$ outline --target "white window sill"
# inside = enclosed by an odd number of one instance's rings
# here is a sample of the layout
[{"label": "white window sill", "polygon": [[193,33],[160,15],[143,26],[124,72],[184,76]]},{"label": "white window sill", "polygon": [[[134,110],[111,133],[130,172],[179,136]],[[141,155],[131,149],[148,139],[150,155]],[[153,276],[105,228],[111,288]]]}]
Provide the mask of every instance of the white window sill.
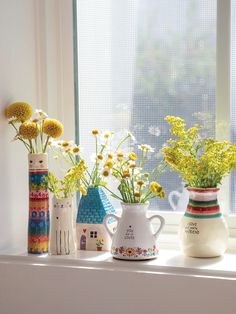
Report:
[{"label": "white window sill", "polygon": [[75,269],[84,269],[103,270],[108,271],[156,274],[164,274],[180,276],[184,276],[214,278],[229,280],[236,280],[236,254],[231,253],[227,253],[222,257],[202,259],[186,257],[178,250],[161,248],[157,259],[146,261],[125,261],[113,259],[109,252],[78,251],[74,256],[52,256],[44,255],[40,256],[36,255],[20,254],[16,255],[15,253],[7,252],[0,254],[0,268],[2,264],[22,265],[37,267],[43,266],[68,268]]}]

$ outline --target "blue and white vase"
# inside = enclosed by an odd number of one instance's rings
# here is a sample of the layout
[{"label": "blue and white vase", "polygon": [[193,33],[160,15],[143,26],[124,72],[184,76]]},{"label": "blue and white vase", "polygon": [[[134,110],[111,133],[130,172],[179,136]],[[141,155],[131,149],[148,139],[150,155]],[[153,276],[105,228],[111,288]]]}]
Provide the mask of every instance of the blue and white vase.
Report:
[{"label": "blue and white vase", "polygon": [[103,189],[101,187],[91,188],[93,187],[87,189],[87,195],[81,197],[79,205],[76,224],[77,242],[77,246],[78,250],[105,251],[109,251],[111,247],[111,240],[107,231],[103,224],[103,220],[106,215],[110,213],[115,213],[115,210],[106,195]]}]

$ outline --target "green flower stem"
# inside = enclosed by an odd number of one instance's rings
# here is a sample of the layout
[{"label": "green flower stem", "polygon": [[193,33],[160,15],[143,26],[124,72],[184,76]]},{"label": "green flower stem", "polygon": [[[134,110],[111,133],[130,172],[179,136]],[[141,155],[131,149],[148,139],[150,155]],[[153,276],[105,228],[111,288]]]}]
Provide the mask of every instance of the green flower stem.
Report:
[{"label": "green flower stem", "polygon": [[116,153],[120,147],[121,147],[124,142],[126,142],[126,139],[127,141],[130,137],[130,135],[128,135],[122,140],[121,141],[118,145],[115,150]]},{"label": "green flower stem", "polygon": [[43,149],[43,153],[45,153],[47,148],[48,142],[50,138],[48,135]]},{"label": "green flower stem", "polygon": [[104,188],[111,193],[112,196],[120,200],[121,201],[122,201],[124,200],[117,195],[113,193],[110,189],[105,186],[102,187]]},{"label": "green flower stem", "polygon": [[[29,153],[30,153],[30,148],[29,144],[25,142],[22,138],[18,138],[18,140],[20,140],[25,146]],[[19,132],[18,129],[16,127],[13,122],[8,123],[11,125],[12,125],[12,126],[16,132],[18,136]]]}]

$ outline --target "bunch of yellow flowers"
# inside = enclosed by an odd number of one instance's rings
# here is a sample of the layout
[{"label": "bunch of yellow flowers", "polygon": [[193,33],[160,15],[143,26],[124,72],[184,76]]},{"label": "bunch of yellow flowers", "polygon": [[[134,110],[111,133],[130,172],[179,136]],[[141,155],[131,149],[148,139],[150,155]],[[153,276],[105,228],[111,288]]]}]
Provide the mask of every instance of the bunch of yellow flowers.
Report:
[{"label": "bunch of yellow flowers", "polygon": [[36,110],[33,118],[33,111],[32,106],[25,102],[15,102],[7,107],[5,111],[5,115],[8,120],[8,123],[13,127],[16,132],[15,139],[21,141],[25,146],[29,153],[45,153],[48,145],[49,140],[52,138],[59,138],[63,131],[63,125],[57,120],[48,118],[47,114],[41,110]]},{"label": "bunch of yellow flowers", "polygon": [[65,198],[72,197],[76,191],[80,189],[78,182],[82,179],[87,168],[86,163],[82,160],[81,160],[74,166],[68,170],[63,179],[60,179],[55,176],[52,172],[50,172],[47,181],[49,190],[58,198]]},{"label": "bunch of yellow flowers", "polygon": [[197,124],[187,130],[185,120],[178,117],[168,116],[164,119],[171,125],[170,133],[177,138],[168,140],[167,145],[161,150],[164,154],[164,160],[175,170],[181,175],[187,186],[199,188],[209,188],[216,187],[221,184],[222,178],[228,175],[232,170],[236,169],[236,145],[227,141],[219,141],[209,138],[201,138],[199,131],[202,127]]}]

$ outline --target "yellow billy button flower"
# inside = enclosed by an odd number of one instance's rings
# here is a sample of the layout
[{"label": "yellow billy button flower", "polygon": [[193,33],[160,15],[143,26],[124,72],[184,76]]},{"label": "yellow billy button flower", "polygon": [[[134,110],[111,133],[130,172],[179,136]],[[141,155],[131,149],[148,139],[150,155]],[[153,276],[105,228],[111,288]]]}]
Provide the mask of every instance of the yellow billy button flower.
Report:
[{"label": "yellow billy button flower", "polygon": [[113,159],[113,154],[109,153],[108,152],[107,156],[109,159]]},{"label": "yellow billy button flower", "polygon": [[105,164],[104,163],[104,168],[107,167],[111,169],[112,168],[114,164],[112,160],[107,160]]},{"label": "yellow billy button flower", "polygon": [[140,198],[141,196],[142,195],[138,192],[135,192],[134,194],[135,198]]},{"label": "yellow billy button flower", "polygon": [[61,136],[63,131],[63,125],[58,120],[54,119],[45,119],[43,125],[42,131],[48,136],[53,138],[57,138]]},{"label": "yellow billy button flower", "polygon": [[99,132],[97,129],[93,129],[92,132],[92,134],[96,136],[97,134],[98,136]]},{"label": "yellow billy button flower", "polygon": [[31,140],[37,138],[37,137],[39,134],[39,128],[37,124],[32,122],[24,122],[24,123],[20,125],[19,131],[19,135],[24,139]]},{"label": "yellow billy button flower", "polygon": [[17,102],[10,105],[6,108],[5,113],[7,119],[15,118],[14,121],[17,122],[25,122],[25,121],[30,119],[32,115],[32,108],[28,103],[24,102]]},{"label": "yellow billy button flower", "polygon": [[163,190],[162,186],[157,182],[154,181],[150,183],[150,188],[151,192],[155,195],[158,195],[158,197]]},{"label": "yellow billy button flower", "polygon": [[79,190],[83,196],[86,196],[87,195],[87,191],[83,185],[80,185],[79,188]]},{"label": "yellow billy button flower", "polygon": [[129,158],[134,161],[136,161],[138,159],[137,155],[133,152],[132,151],[129,155]]},{"label": "yellow billy button flower", "polygon": [[129,168],[133,169],[136,168],[137,164],[136,166],[136,163],[131,163],[130,165],[129,163]]}]

